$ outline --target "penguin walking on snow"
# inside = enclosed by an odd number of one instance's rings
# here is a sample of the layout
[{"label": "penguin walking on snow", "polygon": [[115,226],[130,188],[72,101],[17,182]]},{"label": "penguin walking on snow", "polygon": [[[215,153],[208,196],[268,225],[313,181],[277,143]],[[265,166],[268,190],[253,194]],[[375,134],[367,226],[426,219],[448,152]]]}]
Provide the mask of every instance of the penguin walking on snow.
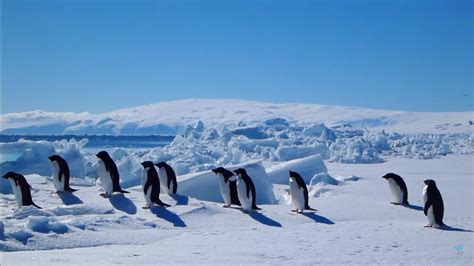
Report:
[{"label": "penguin walking on snow", "polygon": [[391,204],[398,205],[409,205],[408,200],[408,194],[407,187],[403,179],[399,175],[392,173],[388,173],[381,177],[385,179],[389,182],[389,186],[393,197],[393,202],[391,202]]},{"label": "penguin walking on snow", "polygon": [[261,210],[256,204],[256,192],[254,184],[251,178],[247,173],[245,169],[240,168],[234,171],[236,176],[229,177],[231,181],[236,181],[238,197],[243,211],[247,212],[251,210]]},{"label": "penguin walking on snow", "polygon": [[155,165],[158,167],[158,178],[159,176],[161,186],[167,194],[176,194],[177,192],[177,182],[176,175],[172,167],[166,163],[164,162],[160,162]]},{"label": "penguin walking on snow", "polygon": [[438,189],[434,180],[429,179],[424,181],[425,185],[426,185],[423,189],[424,211],[425,216],[427,217],[428,223],[425,227],[432,227],[439,228],[445,226],[443,222],[444,210],[444,205],[442,197],[440,192]]},{"label": "penguin walking on snow", "polygon": [[226,204],[222,207],[229,208],[232,204],[236,205],[241,206],[241,204],[238,197],[236,181],[230,181],[230,177],[234,176],[234,173],[222,167],[218,167],[218,168],[211,170],[218,176],[219,180],[219,185],[221,194],[225,203]]},{"label": "penguin walking on snow", "polygon": [[142,179],[142,186],[145,200],[147,204],[144,209],[152,207],[155,204],[166,207],[170,207],[170,205],[162,202],[159,197],[160,195],[160,181],[156,170],[152,161],[146,161],[141,163],[144,168]]},{"label": "penguin walking on snow", "polygon": [[70,178],[70,172],[69,167],[67,163],[61,156],[57,155],[53,155],[53,156],[48,157],[51,162],[52,166],[52,171],[53,183],[55,188],[57,192],[62,192],[66,191],[71,192],[77,191],[76,189],[72,189],[69,184]]},{"label": "penguin walking on snow", "polygon": [[291,211],[301,213],[305,210],[309,210],[316,211],[316,209],[311,208],[308,203],[308,190],[306,185],[303,179],[297,172],[289,171],[290,178],[289,182],[290,192],[292,202],[296,209]]},{"label": "penguin walking on snow", "polygon": [[13,190],[18,207],[27,206],[31,206],[31,205],[41,209],[41,207],[40,207],[33,202],[30,189],[31,187],[23,175],[13,172],[9,172],[2,176],[9,181]]},{"label": "penguin walking on snow", "polygon": [[98,169],[97,171],[100,181],[105,193],[99,194],[105,198],[107,198],[111,196],[113,192],[128,193],[128,191],[122,190],[120,186],[119,173],[116,165],[112,159],[106,151],[101,151],[96,155],[98,158]]}]

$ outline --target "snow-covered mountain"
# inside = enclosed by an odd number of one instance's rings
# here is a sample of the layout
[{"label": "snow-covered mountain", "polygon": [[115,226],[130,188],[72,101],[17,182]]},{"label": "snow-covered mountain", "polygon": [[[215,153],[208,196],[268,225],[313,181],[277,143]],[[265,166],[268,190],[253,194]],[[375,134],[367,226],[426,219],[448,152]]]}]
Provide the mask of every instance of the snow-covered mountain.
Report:
[{"label": "snow-covered mountain", "polygon": [[0,116],[1,133],[6,134],[123,134],[127,135],[156,134],[175,134],[186,126],[201,121],[210,126],[221,125],[234,125],[240,122],[249,123],[270,119],[281,118],[304,125],[315,123],[324,123],[328,126],[347,124],[355,128],[366,128],[411,134],[424,133],[469,133],[473,131],[474,125],[474,112],[453,112],[437,113],[396,111],[310,104],[294,104],[290,103],[282,104],[239,100],[217,99],[187,99],[177,101],[163,102],[98,114],[84,113],[58,113],[38,111],[5,114]]}]

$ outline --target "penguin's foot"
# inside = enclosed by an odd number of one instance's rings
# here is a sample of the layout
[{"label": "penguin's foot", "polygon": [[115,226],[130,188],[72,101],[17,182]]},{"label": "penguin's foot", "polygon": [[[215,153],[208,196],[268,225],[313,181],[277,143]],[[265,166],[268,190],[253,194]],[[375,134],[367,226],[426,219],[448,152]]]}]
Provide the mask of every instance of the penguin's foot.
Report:
[{"label": "penguin's foot", "polygon": [[241,211],[246,214],[250,213],[249,212],[248,210],[241,208]]},{"label": "penguin's foot", "polygon": [[228,208],[232,205],[223,205],[224,208]]},{"label": "penguin's foot", "polygon": [[291,212],[298,212],[298,210],[296,208],[295,210],[291,210]]},{"label": "penguin's foot", "polygon": [[396,202],[390,202],[391,204],[396,205],[402,205],[400,203]]},{"label": "penguin's foot", "polygon": [[150,206],[148,205],[146,205],[141,208],[143,209],[150,209]]},{"label": "penguin's foot", "polygon": [[428,224],[423,227],[432,227],[434,225],[430,224]]},{"label": "penguin's foot", "polygon": [[108,198],[111,196],[109,194],[105,193],[101,193],[100,196],[102,196],[104,198]]}]

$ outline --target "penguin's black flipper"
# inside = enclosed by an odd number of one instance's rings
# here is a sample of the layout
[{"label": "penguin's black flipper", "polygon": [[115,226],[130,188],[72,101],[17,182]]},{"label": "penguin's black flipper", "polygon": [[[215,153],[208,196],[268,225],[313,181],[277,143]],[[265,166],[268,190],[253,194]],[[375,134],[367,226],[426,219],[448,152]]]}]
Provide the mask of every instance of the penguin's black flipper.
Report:
[{"label": "penguin's black flipper", "polygon": [[431,201],[428,200],[425,204],[424,209],[424,213],[426,217],[428,210],[431,205]]}]

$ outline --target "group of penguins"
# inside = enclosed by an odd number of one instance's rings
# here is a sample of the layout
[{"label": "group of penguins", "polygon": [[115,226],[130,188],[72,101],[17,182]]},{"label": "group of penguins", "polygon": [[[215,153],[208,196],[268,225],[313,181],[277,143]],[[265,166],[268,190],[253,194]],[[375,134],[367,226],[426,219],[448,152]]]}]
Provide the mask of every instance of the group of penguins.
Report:
[{"label": "group of penguins", "polygon": [[[253,210],[261,210],[256,204],[256,191],[253,181],[244,168],[240,168],[233,171],[221,167],[211,170],[218,177],[220,190],[226,208],[235,205],[241,206],[242,212],[246,213]],[[149,160],[141,163],[144,169],[141,183],[146,204],[143,208],[147,209],[154,206],[171,207],[160,199],[160,190],[163,189],[165,193],[172,195],[177,193],[177,184],[176,175],[171,166],[164,162],[155,164]],[[130,193],[120,188],[120,178],[116,164],[106,151],[102,151],[96,154],[98,161],[97,173],[104,192],[99,195],[107,199],[114,193]],[[428,222],[427,227],[444,227],[443,218],[444,211],[443,200],[434,180],[429,179],[424,181],[425,186],[423,190],[424,212]],[[317,211],[308,205],[308,189],[303,179],[297,172],[289,171],[289,193],[295,209],[291,212],[303,213],[303,211]],[[52,175],[54,187],[58,193],[71,193],[77,190],[70,187],[69,183],[70,175],[69,167],[66,161],[58,155],[48,157],[52,165]],[[13,172],[9,172],[2,176],[9,181],[13,190],[18,207],[30,205],[41,208],[32,201],[30,186],[23,175]],[[391,204],[409,206],[407,186],[402,178],[396,174],[388,173],[382,177],[388,181],[394,200]]]}]

